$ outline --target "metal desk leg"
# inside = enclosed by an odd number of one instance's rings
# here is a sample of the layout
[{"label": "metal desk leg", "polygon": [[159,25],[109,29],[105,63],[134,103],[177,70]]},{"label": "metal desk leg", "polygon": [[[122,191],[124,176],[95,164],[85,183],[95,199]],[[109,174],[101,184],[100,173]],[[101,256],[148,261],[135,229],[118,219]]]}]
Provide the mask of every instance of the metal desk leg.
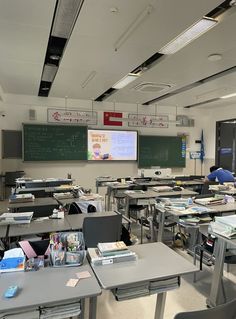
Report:
[{"label": "metal desk leg", "polygon": [[165,212],[158,211],[158,218],[159,224],[158,233],[157,240],[158,242],[162,242],[163,240],[164,226],[165,216]]},{"label": "metal desk leg", "polygon": [[96,319],[96,315],[97,301],[97,297],[92,297],[90,298],[89,311],[89,319]]},{"label": "metal desk leg", "polygon": [[129,206],[130,200],[128,196],[126,196],[125,203],[125,216],[129,218],[130,218],[129,210]]},{"label": "metal desk leg", "polygon": [[81,313],[79,317],[80,319],[84,319],[85,307],[85,299],[83,299],[85,298],[81,299],[80,304],[81,302]]},{"label": "metal desk leg", "polygon": [[154,319],[163,319],[164,317],[164,312],[166,297],[167,292],[165,292],[157,294],[156,306]]},{"label": "metal desk leg", "polygon": [[107,208],[109,212],[112,208],[111,207],[111,194],[112,192],[110,188],[109,187],[108,185],[107,192]]},{"label": "metal desk leg", "polygon": [[210,295],[206,302],[208,306],[213,307],[223,303],[221,293],[221,284],[223,272],[224,263],[226,247],[227,245],[226,241],[224,239],[218,238],[217,241],[217,247],[215,257],[215,263],[212,281]]}]

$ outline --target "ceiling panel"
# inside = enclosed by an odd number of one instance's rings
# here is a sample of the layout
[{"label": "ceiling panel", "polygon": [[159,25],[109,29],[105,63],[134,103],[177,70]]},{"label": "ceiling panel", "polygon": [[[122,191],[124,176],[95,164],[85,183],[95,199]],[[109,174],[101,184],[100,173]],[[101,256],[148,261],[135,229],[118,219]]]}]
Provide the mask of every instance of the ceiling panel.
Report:
[{"label": "ceiling panel", "polygon": [[[124,2],[103,0],[103,1],[90,0],[84,2],[80,15],[68,44],[50,93],[50,96],[65,97],[66,91],[73,92],[72,98],[94,98],[100,95],[125,75],[130,72],[159,50],[162,46],[179,33],[220,3],[222,1],[195,1],[183,0],[176,2],[170,0],[154,1],[128,0]],[[115,52],[115,44],[119,38],[145,9],[149,4],[152,9],[150,15],[139,23],[119,48]],[[115,97],[118,102],[134,102],[134,99],[129,91],[125,96],[122,92]],[[96,71],[96,82],[95,78],[83,89],[78,86],[92,71]],[[116,7],[119,11],[115,14],[110,12],[110,7]],[[77,73],[77,82],[76,75],[72,73]]]},{"label": "ceiling panel", "polygon": [[[137,100],[141,103],[151,100],[167,92],[160,92],[160,94],[150,93],[140,93],[133,90],[132,88],[140,82],[144,82],[165,83],[173,85],[173,88],[168,91],[170,92],[189,84],[205,78],[211,75],[236,65],[236,45],[234,31],[236,27],[236,9],[234,13],[215,27],[175,54],[169,56],[165,56],[162,61],[142,75],[141,77],[124,88],[111,96],[108,100],[116,99],[120,101],[126,101],[130,102]],[[215,62],[211,62],[206,58],[210,55],[216,53],[222,54],[222,60]],[[170,100],[172,104],[175,97]]]},{"label": "ceiling panel", "polygon": [[39,74],[41,74],[42,69],[41,65],[37,64],[20,62],[16,61],[6,61],[0,64],[0,74],[3,79],[4,77],[3,88],[6,92],[8,87],[14,88],[13,94],[17,94],[32,95],[37,95],[38,89],[40,83],[40,79]]},{"label": "ceiling panel", "polygon": [[0,1],[0,43],[1,48],[0,71],[0,83],[6,93],[37,95],[43,66],[53,14],[56,0],[25,0],[17,1],[9,0],[7,1]]},{"label": "ceiling panel", "polygon": [[[220,0],[180,0],[176,1],[170,0],[85,0],[64,54],[50,93],[54,97],[66,97],[77,99],[95,99],[102,94],[119,80],[157,52],[164,45],[218,5],[224,1]],[[23,0],[19,1],[11,0],[0,0],[0,43],[1,49],[0,72],[0,83],[6,93],[37,95],[55,6],[56,0]],[[232,8],[229,15],[214,28],[174,55],[162,57],[157,64],[147,71],[137,80],[108,98],[107,102],[143,103],[165,93],[170,92],[230,67],[236,65],[236,43],[235,39],[236,19],[236,8]],[[219,96],[226,90],[236,87],[236,79],[233,75],[229,77],[224,77],[162,101],[158,104],[175,106],[195,103],[211,96]],[[171,84],[171,89],[160,92],[139,92],[132,88],[142,82],[151,82],[159,84]],[[206,58],[213,53],[222,53],[222,60],[215,62],[211,62]],[[116,44],[119,39],[134,24],[134,28],[115,51]],[[135,25],[148,7],[149,13]],[[92,79],[85,85],[86,79],[94,73]]]}]

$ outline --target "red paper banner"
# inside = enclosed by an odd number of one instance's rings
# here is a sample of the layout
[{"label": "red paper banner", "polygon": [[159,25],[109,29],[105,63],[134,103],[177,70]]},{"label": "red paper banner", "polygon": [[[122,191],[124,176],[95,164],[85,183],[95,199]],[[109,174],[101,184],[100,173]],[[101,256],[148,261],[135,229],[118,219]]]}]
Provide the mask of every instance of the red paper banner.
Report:
[{"label": "red paper banner", "polygon": [[110,118],[111,117],[113,117],[122,118],[123,114],[124,113],[114,112],[104,112],[104,117],[103,119],[104,125],[115,126],[122,126],[122,122],[111,121]]}]

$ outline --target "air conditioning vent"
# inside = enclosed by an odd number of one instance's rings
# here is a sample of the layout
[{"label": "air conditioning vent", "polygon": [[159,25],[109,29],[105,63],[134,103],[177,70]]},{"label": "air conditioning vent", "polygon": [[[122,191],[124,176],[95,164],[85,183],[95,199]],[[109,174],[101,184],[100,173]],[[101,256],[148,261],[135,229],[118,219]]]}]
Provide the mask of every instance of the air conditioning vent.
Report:
[{"label": "air conditioning vent", "polygon": [[165,84],[159,84],[151,82],[142,82],[144,83],[140,83],[134,87],[132,88],[135,90],[147,93],[152,92],[161,92],[161,91],[170,89],[172,86],[173,85]]}]

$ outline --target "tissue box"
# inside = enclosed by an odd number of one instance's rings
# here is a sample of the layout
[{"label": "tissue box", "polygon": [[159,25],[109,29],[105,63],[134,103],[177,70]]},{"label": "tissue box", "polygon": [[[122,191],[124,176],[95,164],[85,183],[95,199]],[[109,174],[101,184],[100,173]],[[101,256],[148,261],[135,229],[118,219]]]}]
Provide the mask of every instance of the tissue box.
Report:
[{"label": "tissue box", "polygon": [[11,258],[4,258],[0,263],[0,272],[11,272],[20,271],[24,271],[25,267],[25,257],[13,257]]}]

